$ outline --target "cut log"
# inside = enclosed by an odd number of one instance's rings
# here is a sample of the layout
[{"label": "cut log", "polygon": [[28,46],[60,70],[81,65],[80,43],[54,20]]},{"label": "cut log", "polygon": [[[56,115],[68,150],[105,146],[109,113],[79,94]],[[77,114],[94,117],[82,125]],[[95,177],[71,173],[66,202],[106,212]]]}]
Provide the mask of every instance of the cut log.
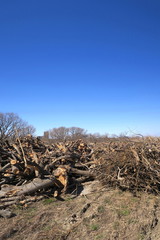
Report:
[{"label": "cut log", "polygon": [[19,187],[19,191],[17,193],[18,196],[23,195],[27,195],[42,189],[45,188],[47,188],[51,186],[54,186],[55,182],[57,183],[57,180],[55,178],[51,179],[42,179],[44,180],[37,178],[36,178],[31,182],[29,183]]},{"label": "cut log", "polygon": [[27,203],[29,203],[39,201],[43,199],[45,197],[43,196],[36,196],[34,197],[25,199],[20,201],[19,203],[23,205]]},{"label": "cut log", "polygon": [[60,188],[62,188],[62,184],[55,178],[49,179],[42,179],[36,178],[31,182],[21,186],[9,186],[5,187],[5,184],[3,187],[1,191],[0,192],[0,196],[1,198],[5,197],[16,196],[27,195],[35,192],[39,190],[47,188],[55,185],[59,187]]},{"label": "cut log", "polygon": [[15,201],[4,202],[1,206],[0,204],[0,209],[2,209],[17,203],[16,199]]},{"label": "cut log", "polygon": [[67,173],[68,169],[65,167],[60,167],[56,169],[54,173],[54,175],[58,181],[60,181],[64,187],[63,191],[64,193],[67,189],[68,181],[68,174]]},{"label": "cut log", "polygon": [[72,173],[79,175],[89,176],[94,177],[95,177],[97,176],[93,173],[89,171],[81,170],[79,170],[75,168],[70,168],[69,172]]},{"label": "cut log", "polygon": [[43,168],[39,166],[40,165],[35,162],[27,161],[26,161],[27,163],[24,173],[28,175],[32,174],[30,173],[35,173],[36,178],[37,177],[39,176],[43,177],[45,173],[46,175],[47,173],[47,171],[43,169]]}]

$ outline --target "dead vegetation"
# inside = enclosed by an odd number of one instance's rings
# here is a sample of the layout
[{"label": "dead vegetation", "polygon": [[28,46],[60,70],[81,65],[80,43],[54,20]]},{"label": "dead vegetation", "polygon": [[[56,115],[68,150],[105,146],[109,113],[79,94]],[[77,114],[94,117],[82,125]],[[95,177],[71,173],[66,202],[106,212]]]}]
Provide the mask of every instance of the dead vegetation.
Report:
[{"label": "dead vegetation", "polygon": [[124,239],[141,240],[158,240],[160,232],[159,220],[160,214],[160,204],[159,200],[160,184],[160,140],[157,138],[125,139],[109,139],[105,142],[97,143],[87,143],[81,140],[60,143],[60,142],[48,145],[39,138],[34,138],[30,136],[23,138],[19,138],[12,143],[7,141],[0,145],[0,161],[1,165],[0,172],[0,215],[4,220],[0,221],[1,225],[0,230],[0,239],[55,239],[59,240],[86,239],[90,240],[95,239],[120,240]]},{"label": "dead vegetation", "polygon": [[73,199],[69,198],[69,195],[65,195],[63,202],[52,198],[44,199],[39,202],[32,203],[27,207],[19,205],[12,206],[12,211],[14,211],[16,215],[15,217],[11,218],[0,219],[0,239],[3,240],[7,239],[11,240],[31,240],[29,239],[38,240],[36,239],[45,240],[65,240],[63,239],[71,240],[75,239],[80,240],[86,239],[87,240],[121,240],[125,239],[136,240],[159,240],[160,230],[160,224],[159,220],[160,216],[160,202],[158,197],[154,195],[149,195],[145,193],[140,193],[139,197],[134,197],[131,193],[118,190],[104,189],[100,189],[84,196],[79,196]]},{"label": "dead vegetation", "polygon": [[159,194],[160,190],[160,143],[159,139],[152,139],[148,139],[142,140],[138,142],[128,141],[113,143],[109,143],[108,150],[103,160],[98,166],[96,166],[95,170],[101,182],[106,185],[110,187],[118,187],[123,190],[128,190],[136,194],[139,191],[143,191],[152,193]]},{"label": "dead vegetation", "polygon": [[61,193],[76,189],[77,185],[90,180],[99,179],[106,187],[118,187],[124,190],[128,190],[134,193],[141,191],[149,192],[159,194],[160,190],[160,139],[142,139],[138,141],[134,141],[130,139],[118,139],[115,141],[109,141],[97,144],[88,144],[81,140],[79,140],[63,143],[56,143],[51,145],[47,145],[38,138],[34,138],[30,136],[19,139],[12,143],[7,141],[0,145],[0,162],[1,166],[0,173],[0,209],[19,202],[26,204],[31,201],[36,201],[46,196],[60,197]]},{"label": "dead vegetation", "polygon": [[[92,149],[86,144],[80,140],[64,144],[60,143],[49,145],[44,144],[39,138],[33,138],[30,136],[20,139],[18,138],[16,142],[12,143],[6,141],[0,148],[1,157],[0,161],[1,165],[0,174],[1,181],[0,182],[1,189],[0,194],[0,208],[14,204],[17,202],[27,202],[37,200],[43,196],[50,195],[57,198],[62,192],[66,192],[68,189],[73,188],[78,184],[84,181],[94,178],[94,173],[90,172]],[[24,197],[31,195],[33,197]]]}]

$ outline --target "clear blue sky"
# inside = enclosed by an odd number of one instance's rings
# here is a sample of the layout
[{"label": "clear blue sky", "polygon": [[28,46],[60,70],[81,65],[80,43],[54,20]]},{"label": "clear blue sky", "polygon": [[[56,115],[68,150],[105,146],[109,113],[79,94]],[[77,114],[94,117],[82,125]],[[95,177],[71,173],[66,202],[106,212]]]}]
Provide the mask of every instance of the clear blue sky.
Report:
[{"label": "clear blue sky", "polygon": [[38,136],[50,128],[62,126],[75,126],[85,128],[88,132],[113,133],[117,134],[131,130],[137,133],[156,135],[160,135],[160,0],[154,0],[95,0],[60,0],[1,0],[0,6],[0,112],[13,112],[36,127]]}]

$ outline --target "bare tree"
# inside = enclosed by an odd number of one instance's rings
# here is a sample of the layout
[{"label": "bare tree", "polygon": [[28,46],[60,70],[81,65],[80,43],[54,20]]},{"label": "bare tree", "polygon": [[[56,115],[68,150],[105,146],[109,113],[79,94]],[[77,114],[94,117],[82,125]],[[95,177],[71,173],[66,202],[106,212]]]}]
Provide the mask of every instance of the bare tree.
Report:
[{"label": "bare tree", "polygon": [[84,129],[76,127],[72,127],[68,128],[64,127],[60,127],[58,128],[54,128],[50,130],[49,131],[49,138],[59,141],[72,140],[73,140],[86,137],[87,135],[87,131]]},{"label": "bare tree", "polygon": [[0,113],[0,142],[1,142],[7,139],[12,139],[16,137],[16,130],[19,136],[24,136],[28,134],[34,134],[35,130],[35,129],[32,125],[28,125],[28,123],[22,120],[17,114],[13,113]]},{"label": "bare tree", "polygon": [[83,138],[87,136],[87,131],[85,129],[77,127],[70,127],[69,130],[69,134],[70,138],[74,140],[74,139]]},{"label": "bare tree", "polygon": [[67,139],[69,135],[69,129],[65,127],[60,127],[58,128],[54,128],[50,130],[49,131],[49,137],[52,139],[60,141],[63,141],[67,140]]},{"label": "bare tree", "polygon": [[34,134],[36,130],[32,125],[28,125],[27,121],[26,123],[25,121],[22,125],[22,128],[19,128],[18,133],[18,135],[22,137],[28,135],[29,134],[34,135]]}]

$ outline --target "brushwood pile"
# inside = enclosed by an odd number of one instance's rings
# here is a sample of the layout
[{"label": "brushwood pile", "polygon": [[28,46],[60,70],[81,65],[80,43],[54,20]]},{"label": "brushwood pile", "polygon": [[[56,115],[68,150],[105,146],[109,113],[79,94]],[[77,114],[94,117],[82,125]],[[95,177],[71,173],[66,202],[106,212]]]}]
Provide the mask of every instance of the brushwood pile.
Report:
[{"label": "brushwood pile", "polygon": [[30,135],[26,137],[17,139],[13,142],[6,141],[0,144],[0,210],[14,204],[27,204],[28,202],[37,201],[43,198],[50,196],[58,198],[67,193],[73,191],[84,182],[98,180],[106,187],[118,188],[136,193],[140,191],[144,191],[156,194],[160,193],[160,138],[140,138],[136,139],[128,138],[123,138],[107,139],[103,142],[92,143],[88,143],[81,139],[68,142],[60,142],[52,144],[48,144],[42,141],[41,138],[35,138]]}]

